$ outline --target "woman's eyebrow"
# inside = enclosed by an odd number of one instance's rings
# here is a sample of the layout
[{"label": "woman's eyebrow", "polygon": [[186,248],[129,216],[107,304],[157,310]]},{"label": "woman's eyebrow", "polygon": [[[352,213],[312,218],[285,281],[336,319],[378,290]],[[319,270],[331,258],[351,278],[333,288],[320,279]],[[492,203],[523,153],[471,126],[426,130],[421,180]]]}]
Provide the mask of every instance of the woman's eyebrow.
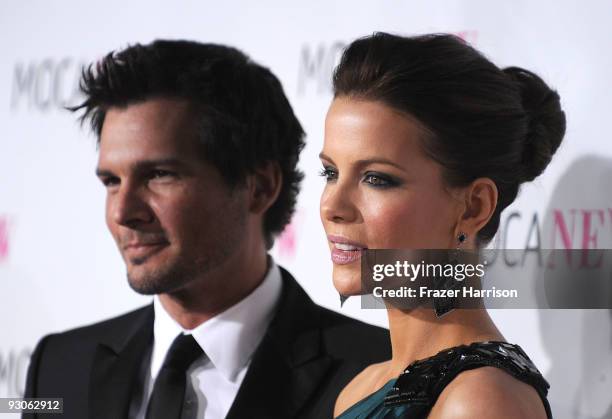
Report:
[{"label": "woman's eyebrow", "polygon": [[333,160],[328,156],[322,152],[319,154],[319,158],[323,160],[326,160],[333,164],[335,164]]},{"label": "woman's eyebrow", "polygon": [[[354,165],[358,167],[363,167],[372,164],[383,164],[391,166],[396,168],[404,172],[408,171],[402,166],[390,160],[384,158],[378,157],[373,157],[371,158],[361,159],[354,162]],[[320,159],[328,161],[333,164],[335,164],[331,158],[322,152],[318,155]]]},{"label": "woman's eyebrow", "polygon": [[397,163],[387,159],[379,157],[374,157],[372,158],[361,159],[355,162],[355,165],[362,167],[372,164],[383,164],[391,166],[396,168],[404,172],[408,172],[405,168]]}]

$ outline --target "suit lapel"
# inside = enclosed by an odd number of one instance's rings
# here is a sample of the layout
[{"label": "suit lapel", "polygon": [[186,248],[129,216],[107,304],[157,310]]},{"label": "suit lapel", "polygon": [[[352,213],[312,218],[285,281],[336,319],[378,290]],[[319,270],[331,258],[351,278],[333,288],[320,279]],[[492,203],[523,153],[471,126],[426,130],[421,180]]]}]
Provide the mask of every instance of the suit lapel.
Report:
[{"label": "suit lapel", "polygon": [[247,417],[276,418],[285,418],[294,417],[305,403],[313,394],[333,364],[332,358],[325,354],[321,344],[320,312],[317,307],[295,281],[290,274],[281,268],[283,276],[283,288],[277,311],[262,342],[254,354],[247,373],[226,419],[235,419]]},{"label": "suit lapel", "polygon": [[154,315],[152,305],[151,305],[135,313],[135,317],[124,322],[125,327],[120,330],[114,330],[102,338],[96,349],[94,357],[90,379],[89,404],[89,417],[94,419],[113,418],[127,418],[130,401],[133,394],[136,380],[143,356],[147,351],[153,337],[153,321]]}]

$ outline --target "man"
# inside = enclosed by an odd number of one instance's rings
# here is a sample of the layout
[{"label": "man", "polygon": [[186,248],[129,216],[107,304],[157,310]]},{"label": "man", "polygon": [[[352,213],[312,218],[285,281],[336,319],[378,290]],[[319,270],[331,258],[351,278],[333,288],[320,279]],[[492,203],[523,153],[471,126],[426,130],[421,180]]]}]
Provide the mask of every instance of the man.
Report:
[{"label": "man", "polygon": [[84,109],[83,119],[89,119],[99,142],[98,176],[107,189],[106,221],[126,264],[128,282],[136,292],[155,296],[152,305],[104,322],[44,338],[33,352],[26,388],[26,397],[64,397],[64,418],[86,418],[320,418],[331,417],[336,396],[346,383],[368,364],[388,358],[388,332],[319,307],[312,302],[288,272],[277,266],[266,253],[292,216],[302,174],[296,168],[304,134],[275,76],[234,48],[183,41],[157,41],[145,46],[137,45],[106,56],[100,63],[84,72],[81,86],[87,100],[73,110]]}]

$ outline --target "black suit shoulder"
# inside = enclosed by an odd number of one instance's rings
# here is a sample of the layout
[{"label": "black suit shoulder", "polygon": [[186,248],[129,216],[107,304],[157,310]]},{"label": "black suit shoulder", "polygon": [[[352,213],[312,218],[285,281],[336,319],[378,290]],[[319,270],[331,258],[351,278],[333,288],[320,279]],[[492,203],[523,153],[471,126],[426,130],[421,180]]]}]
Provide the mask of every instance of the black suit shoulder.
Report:
[{"label": "black suit shoulder", "polygon": [[389,331],[348,317],[315,304],[288,271],[281,268],[283,287],[276,312],[262,341],[253,356],[247,373],[227,418],[240,419],[244,417],[317,419],[332,417],[337,396],[350,380],[367,366],[390,358]]},{"label": "black suit shoulder", "polygon": [[85,396],[84,392],[88,386],[88,373],[90,369],[97,345],[102,342],[118,349],[124,341],[138,328],[148,321],[153,319],[153,308],[149,305],[110,319],[58,333],[46,335],[37,344],[32,354],[28,370],[25,393],[25,397],[63,397],[67,393],[76,393],[80,396]]},{"label": "black suit shoulder", "polygon": [[357,373],[367,365],[391,359],[389,330],[376,326],[370,325],[361,321],[315,304],[289,272],[281,268],[283,280],[283,289],[278,309],[274,320],[269,328],[291,340],[301,335],[306,336],[315,329],[319,335],[323,350],[330,357],[343,363],[362,366]]},{"label": "black suit shoulder", "polygon": [[62,341],[70,342],[75,341],[81,342],[88,340],[97,341],[117,341],[124,333],[128,333],[133,330],[133,326],[141,321],[145,318],[153,315],[153,309],[151,304],[126,313],[88,325],[82,326],[59,333],[52,334],[48,336]]},{"label": "black suit shoulder", "polygon": [[367,364],[386,360],[391,358],[389,330],[381,327],[374,326],[325,308],[321,308],[321,322],[323,334],[323,339],[326,345],[328,352],[333,356],[339,358]]}]

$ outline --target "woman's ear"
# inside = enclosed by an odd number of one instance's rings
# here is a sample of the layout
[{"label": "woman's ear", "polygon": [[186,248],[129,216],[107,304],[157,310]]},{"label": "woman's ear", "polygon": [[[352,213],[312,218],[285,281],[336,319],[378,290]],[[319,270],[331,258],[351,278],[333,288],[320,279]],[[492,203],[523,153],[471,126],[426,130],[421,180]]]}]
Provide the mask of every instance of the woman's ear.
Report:
[{"label": "woman's ear", "polygon": [[471,183],[464,191],[463,197],[464,201],[463,211],[457,224],[456,237],[462,232],[466,233],[468,238],[475,238],[477,234],[488,222],[493,215],[497,205],[498,193],[497,185],[489,178],[478,178]]},{"label": "woman's ear", "polygon": [[282,186],[282,173],[278,162],[269,162],[256,169],[253,173],[248,176],[247,181],[249,192],[249,209],[252,213],[261,214],[265,213],[274,203],[277,199]]}]

